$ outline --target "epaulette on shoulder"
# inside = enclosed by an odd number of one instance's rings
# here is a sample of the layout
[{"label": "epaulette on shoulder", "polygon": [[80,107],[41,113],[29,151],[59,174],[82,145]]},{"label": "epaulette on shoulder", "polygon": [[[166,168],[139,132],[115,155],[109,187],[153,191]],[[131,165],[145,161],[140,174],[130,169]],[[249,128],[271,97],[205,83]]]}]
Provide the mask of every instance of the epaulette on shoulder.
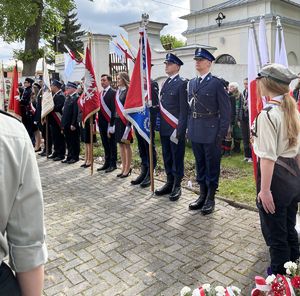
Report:
[{"label": "epaulette on shoulder", "polygon": [[4,115],[8,116],[15,119],[20,122],[20,120],[12,115],[2,110],[0,110],[0,113]]}]

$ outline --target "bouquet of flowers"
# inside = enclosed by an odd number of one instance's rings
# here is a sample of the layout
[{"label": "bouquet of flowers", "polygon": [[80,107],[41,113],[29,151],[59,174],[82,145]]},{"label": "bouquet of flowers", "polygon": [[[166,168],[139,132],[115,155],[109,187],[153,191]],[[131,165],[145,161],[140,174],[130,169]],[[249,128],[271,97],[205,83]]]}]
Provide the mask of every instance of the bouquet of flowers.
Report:
[{"label": "bouquet of flowers", "polygon": [[181,290],[180,295],[181,296],[237,296],[241,294],[241,290],[238,288],[234,286],[227,287],[219,286],[214,287],[209,284],[205,284],[200,287],[192,291],[189,287],[185,287]]},{"label": "bouquet of flowers", "polygon": [[251,296],[300,296],[300,267],[299,262],[295,263],[296,262],[287,262],[283,265],[286,270],[286,276],[280,275],[279,274],[276,276],[273,274],[269,276],[265,279],[261,277],[257,276],[255,278],[256,288],[252,290]]}]

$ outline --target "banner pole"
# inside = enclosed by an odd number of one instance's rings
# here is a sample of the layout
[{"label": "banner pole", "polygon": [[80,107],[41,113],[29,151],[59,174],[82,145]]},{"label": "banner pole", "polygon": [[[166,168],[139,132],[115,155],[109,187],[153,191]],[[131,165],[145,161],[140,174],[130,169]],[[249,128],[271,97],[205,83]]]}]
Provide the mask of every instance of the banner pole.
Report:
[{"label": "banner pole", "polygon": [[253,19],[252,18],[251,23],[253,31],[255,44],[257,52],[259,63],[259,67],[262,68],[262,63],[259,49],[257,36],[254,24],[255,24],[255,20]]}]

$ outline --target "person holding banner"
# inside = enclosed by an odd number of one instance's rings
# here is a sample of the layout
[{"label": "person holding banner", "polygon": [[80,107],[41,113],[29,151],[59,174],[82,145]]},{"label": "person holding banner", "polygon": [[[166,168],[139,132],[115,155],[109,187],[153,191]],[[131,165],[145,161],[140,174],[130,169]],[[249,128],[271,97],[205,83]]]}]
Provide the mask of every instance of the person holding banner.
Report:
[{"label": "person holding banner", "polygon": [[61,121],[61,127],[63,130],[65,136],[68,152],[66,160],[62,160],[62,163],[73,164],[79,161],[80,145],[80,131],[78,119],[78,115],[79,111],[78,102],[79,96],[77,92],[77,84],[74,82],[68,82],[66,86],[66,98],[63,109],[63,113]]},{"label": "person holding banner", "polygon": [[97,171],[104,171],[107,173],[114,171],[117,167],[117,144],[115,139],[114,126],[114,121],[115,119],[113,115],[115,112],[115,99],[116,91],[111,87],[112,77],[107,74],[101,74],[101,85],[103,89],[100,94],[100,105],[101,105],[98,118],[99,129],[105,155],[105,161],[102,167],[98,168]]},{"label": "person holding banner", "polygon": [[190,108],[189,112],[188,129],[188,137],[192,144],[193,151],[196,161],[197,181],[200,186],[200,197],[189,205],[189,210],[200,210],[204,216],[213,212],[215,205],[215,195],[218,185],[220,172],[221,150],[222,139],[226,136],[229,127],[231,115],[231,106],[230,101],[222,80],[212,75],[210,71],[212,63],[215,59],[213,55],[205,49],[201,48],[197,48],[194,57],[196,70],[199,72],[199,76],[190,81],[188,87],[188,100]]},{"label": "person holding banner", "polygon": [[253,150],[258,158],[257,185],[257,199],[256,201],[259,212],[262,232],[266,243],[269,247],[271,262],[271,272],[274,274],[285,274],[284,263],[290,261],[296,262],[300,257],[298,235],[295,228],[300,194],[300,121],[296,103],[289,93],[289,83],[298,76],[284,66],[277,64],[270,64],[262,68],[257,78],[257,82],[260,95],[269,98],[265,107],[257,116],[252,127]]},{"label": "person holding banner", "polygon": [[117,175],[117,177],[124,178],[128,177],[131,173],[132,150],[131,149],[130,143],[133,143],[133,139],[132,128],[130,123],[124,115],[124,106],[129,85],[130,81],[128,74],[125,72],[120,72],[117,77],[117,83],[118,89],[116,93],[115,102],[116,109],[115,116],[115,136],[116,140],[119,144],[122,165],[122,169],[121,173]]},{"label": "person holding banner", "polygon": [[33,117],[33,127],[35,138],[35,152],[37,152],[41,151],[41,119],[42,99],[42,87],[39,83],[35,82],[33,85],[33,98],[32,102],[34,107],[35,107],[36,111]]},{"label": "person holding banner", "polygon": [[55,161],[59,161],[64,160],[65,157],[66,147],[64,135],[61,131],[61,125],[62,111],[66,99],[64,94],[61,89],[62,83],[57,80],[53,80],[50,87],[53,97],[54,109],[49,115],[49,123],[51,131],[52,138],[54,146],[54,150],[53,154],[49,157]]},{"label": "person holding banner", "polygon": [[171,53],[167,53],[165,61],[165,71],[168,76],[161,89],[160,96],[160,134],[165,171],[167,176],[167,181],[165,185],[154,192],[158,196],[169,194],[170,201],[177,201],[181,195],[181,182],[184,175],[184,165],[185,143],[188,111],[187,94],[186,88],[187,84],[186,80],[179,76],[179,71],[183,63],[178,57]]}]

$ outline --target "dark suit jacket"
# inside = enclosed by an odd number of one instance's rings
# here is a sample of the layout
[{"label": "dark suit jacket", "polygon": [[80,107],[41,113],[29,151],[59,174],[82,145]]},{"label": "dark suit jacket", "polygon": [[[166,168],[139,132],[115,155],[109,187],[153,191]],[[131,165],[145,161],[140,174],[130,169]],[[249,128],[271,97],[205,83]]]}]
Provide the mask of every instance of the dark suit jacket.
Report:
[{"label": "dark suit jacket", "polygon": [[[53,112],[59,112],[61,114],[63,113],[62,110],[63,109],[66,98],[62,91],[58,92],[60,93],[55,94],[54,98],[53,96],[54,107]],[[54,121],[56,123],[51,111],[49,118],[49,122],[51,125]]]},{"label": "dark suit jacket", "polygon": [[[192,142],[201,143],[211,143],[215,142],[217,137],[224,137],[227,133],[231,116],[231,104],[227,93],[225,90],[223,85],[220,80],[209,73],[200,84],[197,82],[197,78],[192,79],[189,84],[188,95],[189,102],[195,98],[195,104],[191,103],[188,122],[188,137]],[[208,114],[208,112],[217,113],[217,115],[208,117],[193,118],[193,112]]]},{"label": "dark suit jacket", "polygon": [[65,101],[63,109],[63,113],[61,122],[61,126],[66,129],[66,128],[70,128],[71,125],[78,127],[78,114],[79,110],[77,100],[78,102],[79,95],[76,93],[71,96],[67,96],[66,100]]},{"label": "dark suit jacket", "polygon": [[[112,126],[114,125],[115,115],[114,117],[115,111],[115,96],[116,92],[111,86],[108,91],[106,93],[104,97],[104,100],[106,104],[111,112],[111,115],[110,126]],[[100,110],[98,115],[99,119],[99,128],[107,130],[108,124],[101,110]]]},{"label": "dark suit jacket", "polygon": [[[178,119],[177,134],[178,139],[184,139],[185,137],[187,125],[188,108],[187,95],[187,91],[186,89],[187,85],[187,81],[182,78],[178,75],[172,79],[169,83],[164,83],[160,93],[160,97],[161,103],[166,110],[167,110],[174,116]],[[160,113],[160,136],[171,136],[174,130],[164,119]]]}]

